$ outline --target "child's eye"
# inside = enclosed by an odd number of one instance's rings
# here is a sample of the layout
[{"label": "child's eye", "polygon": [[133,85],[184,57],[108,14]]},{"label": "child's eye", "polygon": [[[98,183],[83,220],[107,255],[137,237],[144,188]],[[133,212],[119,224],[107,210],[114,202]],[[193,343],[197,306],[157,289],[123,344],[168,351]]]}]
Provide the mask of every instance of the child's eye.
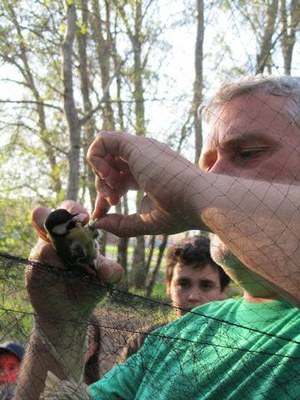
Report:
[{"label": "child's eye", "polygon": [[184,289],[188,288],[190,284],[189,283],[188,281],[184,280],[182,281],[178,281],[177,286]]},{"label": "child's eye", "polygon": [[212,282],[202,282],[200,286],[200,290],[207,291],[209,291],[215,288],[215,284]]}]

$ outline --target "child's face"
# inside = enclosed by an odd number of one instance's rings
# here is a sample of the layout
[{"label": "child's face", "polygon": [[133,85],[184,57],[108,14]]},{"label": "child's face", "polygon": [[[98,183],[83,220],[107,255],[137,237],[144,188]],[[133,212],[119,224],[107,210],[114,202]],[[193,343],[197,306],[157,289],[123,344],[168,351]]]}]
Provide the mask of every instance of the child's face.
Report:
[{"label": "child's face", "polygon": [[21,362],[19,358],[13,354],[12,354],[8,352],[4,352],[0,353],[0,384],[7,383],[15,383],[17,380],[18,375]]},{"label": "child's face", "polygon": [[203,267],[184,266],[177,264],[174,269],[172,279],[168,288],[168,294],[172,301],[174,306],[179,308],[177,310],[177,315],[181,316],[188,312],[194,308],[207,302],[219,300],[223,298],[223,293],[221,289],[219,275],[216,269],[212,265],[208,264]]}]

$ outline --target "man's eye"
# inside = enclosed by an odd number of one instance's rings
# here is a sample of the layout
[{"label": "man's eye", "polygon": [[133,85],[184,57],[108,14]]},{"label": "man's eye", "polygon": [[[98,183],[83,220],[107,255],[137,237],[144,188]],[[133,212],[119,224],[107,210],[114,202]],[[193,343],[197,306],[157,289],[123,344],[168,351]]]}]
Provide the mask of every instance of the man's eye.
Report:
[{"label": "man's eye", "polygon": [[240,156],[244,158],[249,158],[255,154],[256,154],[255,152],[248,150],[249,151],[244,151],[240,152]]},{"label": "man's eye", "polygon": [[254,158],[258,156],[262,153],[263,153],[263,149],[245,149],[243,150],[238,150],[236,153],[236,157],[241,160],[246,160]]}]

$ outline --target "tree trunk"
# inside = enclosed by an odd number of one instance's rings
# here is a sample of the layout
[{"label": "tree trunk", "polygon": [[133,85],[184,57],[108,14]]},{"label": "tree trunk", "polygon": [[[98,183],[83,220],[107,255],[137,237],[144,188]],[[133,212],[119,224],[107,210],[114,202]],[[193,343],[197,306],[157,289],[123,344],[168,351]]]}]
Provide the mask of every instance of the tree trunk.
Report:
[{"label": "tree trunk", "polygon": [[147,274],[147,276],[150,270],[151,264],[153,257],[155,247],[156,239],[156,235],[151,235],[150,238],[148,246],[147,260],[145,263],[145,269]]},{"label": "tree trunk", "polygon": [[296,40],[296,32],[300,22],[300,5],[299,0],[292,0],[290,3],[290,13],[288,13],[286,2],[286,0],[281,0],[281,20],[282,28],[281,43],[282,51],[284,62],[284,71],[285,75],[291,75],[292,58],[293,54],[294,47]]},{"label": "tree trunk", "polygon": [[204,9],[203,0],[196,0],[197,14],[197,32],[195,50],[195,74],[194,89],[193,110],[194,120],[195,142],[195,163],[198,163],[202,147],[203,138],[202,137],[202,121],[200,113],[201,112],[199,108],[202,104],[203,98],[202,94],[203,86],[203,51],[204,29]]},{"label": "tree trunk", "polygon": [[76,23],[76,12],[75,3],[66,1],[67,19],[66,33],[62,47],[63,69],[64,101],[64,108],[66,116],[70,141],[70,148],[68,154],[69,168],[68,177],[67,199],[77,200],[79,187],[79,173],[80,167],[79,162],[81,143],[81,131],[74,99],[73,80],[73,46],[75,37]]},{"label": "tree trunk", "polygon": [[272,38],[274,34],[278,10],[278,0],[272,0],[268,5],[266,19],[265,28],[261,40],[259,53],[257,54],[256,63],[256,74],[263,73],[266,67],[270,62],[271,51],[273,46]]},{"label": "tree trunk", "polygon": [[153,289],[157,280],[157,276],[160,269],[161,263],[168,241],[168,235],[163,235],[163,238],[161,243],[159,247],[159,252],[155,268],[154,269],[151,278],[147,287],[146,296],[146,297],[150,297],[153,291]]},{"label": "tree trunk", "polygon": [[[88,66],[87,47],[87,33],[85,29],[77,29],[77,37],[79,57],[79,72],[83,105],[84,116],[90,116],[83,126],[83,134],[84,138],[83,143],[83,151],[85,156],[91,143],[95,136],[96,128],[95,118],[92,112],[93,111],[93,107],[91,99],[90,86],[90,79],[91,73]],[[83,192],[88,191],[91,203],[91,208],[93,208],[96,199],[95,176],[92,170],[88,164],[84,162],[84,171]],[[82,14],[82,27],[87,27],[89,22],[88,18],[89,14],[87,9],[84,5],[82,0],[81,6]],[[84,201],[83,197],[82,201]]]},{"label": "tree trunk", "polygon": [[128,289],[128,250],[129,238],[120,238],[118,244],[118,253],[117,262],[123,267],[124,273],[124,278],[122,282],[121,283],[123,289],[126,290]]},{"label": "tree trunk", "polygon": [[134,250],[133,263],[132,261],[133,282],[133,286],[138,289],[140,289],[145,288],[146,280],[147,276],[145,268],[145,240],[144,236],[138,236],[136,239],[136,245]]},{"label": "tree trunk", "polygon": [[[123,7],[115,1],[115,3],[126,27],[127,34],[131,42],[133,53],[134,66],[133,67],[133,95],[135,111],[135,131],[136,135],[145,135],[146,129],[143,79],[144,67],[142,61],[142,46],[143,42],[142,27],[143,18],[142,7],[142,0],[133,3],[134,11],[134,26],[133,31],[129,26],[126,14]],[[141,236],[136,239],[136,246],[134,252],[132,269],[133,275],[133,283],[136,288],[141,288],[145,286],[146,279],[145,266],[145,238]],[[136,207],[138,210],[142,197],[142,193],[138,193],[137,198]]]},{"label": "tree trunk", "polygon": [[[113,110],[111,104],[111,100],[109,88],[110,77],[111,51],[112,45],[111,47],[110,39],[113,37],[108,33],[110,30],[110,7],[109,3],[105,2],[105,19],[101,18],[99,0],[93,0],[92,5],[93,11],[91,20],[92,22],[92,28],[94,41],[96,45],[96,48],[101,76],[101,80],[102,88],[103,92],[107,91],[105,99],[105,103],[103,105],[103,122],[102,129],[107,130],[115,130],[115,124]],[[103,19],[105,23],[107,39],[104,38],[103,27]]]}]

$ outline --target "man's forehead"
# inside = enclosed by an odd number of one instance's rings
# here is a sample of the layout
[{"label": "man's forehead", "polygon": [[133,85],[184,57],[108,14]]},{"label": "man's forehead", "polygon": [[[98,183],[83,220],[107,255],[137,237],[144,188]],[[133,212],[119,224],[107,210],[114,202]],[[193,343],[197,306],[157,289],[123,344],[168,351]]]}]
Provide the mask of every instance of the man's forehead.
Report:
[{"label": "man's forehead", "polygon": [[[222,114],[224,110],[224,107],[231,106],[232,104],[232,111],[247,111],[250,115],[253,111],[254,113],[253,117],[255,117],[257,113],[262,107],[266,107],[277,112],[285,107],[286,103],[290,101],[290,97],[286,96],[281,96],[270,94],[257,90],[252,92],[234,97],[228,101],[224,101],[224,103],[218,103],[215,107],[213,106],[206,111],[207,117],[209,121],[215,117],[219,118]],[[253,106],[257,106],[257,109],[253,110]],[[228,115],[228,110],[226,110],[225,114]]]},{"label": "man's forehead", "polygon": [[[225,105],[221,107],[211,116],[209,124],[209,132],[204,142],[203,147],[204,153],[208,149],[218,147],[221,139],[223,140],[234,134],[234,132],[239,132],[241,128],[245,128],[243,121],[247,116],[247,109],[235,101],[235,102],[226,103]],[[219,136],[222,132],[222,137]]]},{"label": "man's forehead", "polygon": [[[253,94],[240,96],[231,100],[220,107],[211,114],[209,125],[209,133],[205,140],[203,148],[214,147],[218,145],[220,140],[229,140],[229,136],[256,134],[267,132],[274,125],[275,121],[286,119],[286,126],[288,123],[286,116],[286,106],[287,98],[263,94],[255,93]],[[220,138],[220,133],[223,136]]]},{"label": "man's forehead", "polygon": [[220,141],[218,135],[212,136],[210,142],[209,140],[203,148],[202,156],[204,156],[212,150],[217,147],[221,147],[228,150],[231,149],[235,149],[239,146],[243,146],[250,145],[254,146],[263,142],[266,144],[271,143],[272,137],[269,138],[267,132],[262,138],[262,134],[259,130],[257,131],[248,131],[246,126],[245,130],[237,129],[232,128],[225,133],[222,137],[222,141]]}]

